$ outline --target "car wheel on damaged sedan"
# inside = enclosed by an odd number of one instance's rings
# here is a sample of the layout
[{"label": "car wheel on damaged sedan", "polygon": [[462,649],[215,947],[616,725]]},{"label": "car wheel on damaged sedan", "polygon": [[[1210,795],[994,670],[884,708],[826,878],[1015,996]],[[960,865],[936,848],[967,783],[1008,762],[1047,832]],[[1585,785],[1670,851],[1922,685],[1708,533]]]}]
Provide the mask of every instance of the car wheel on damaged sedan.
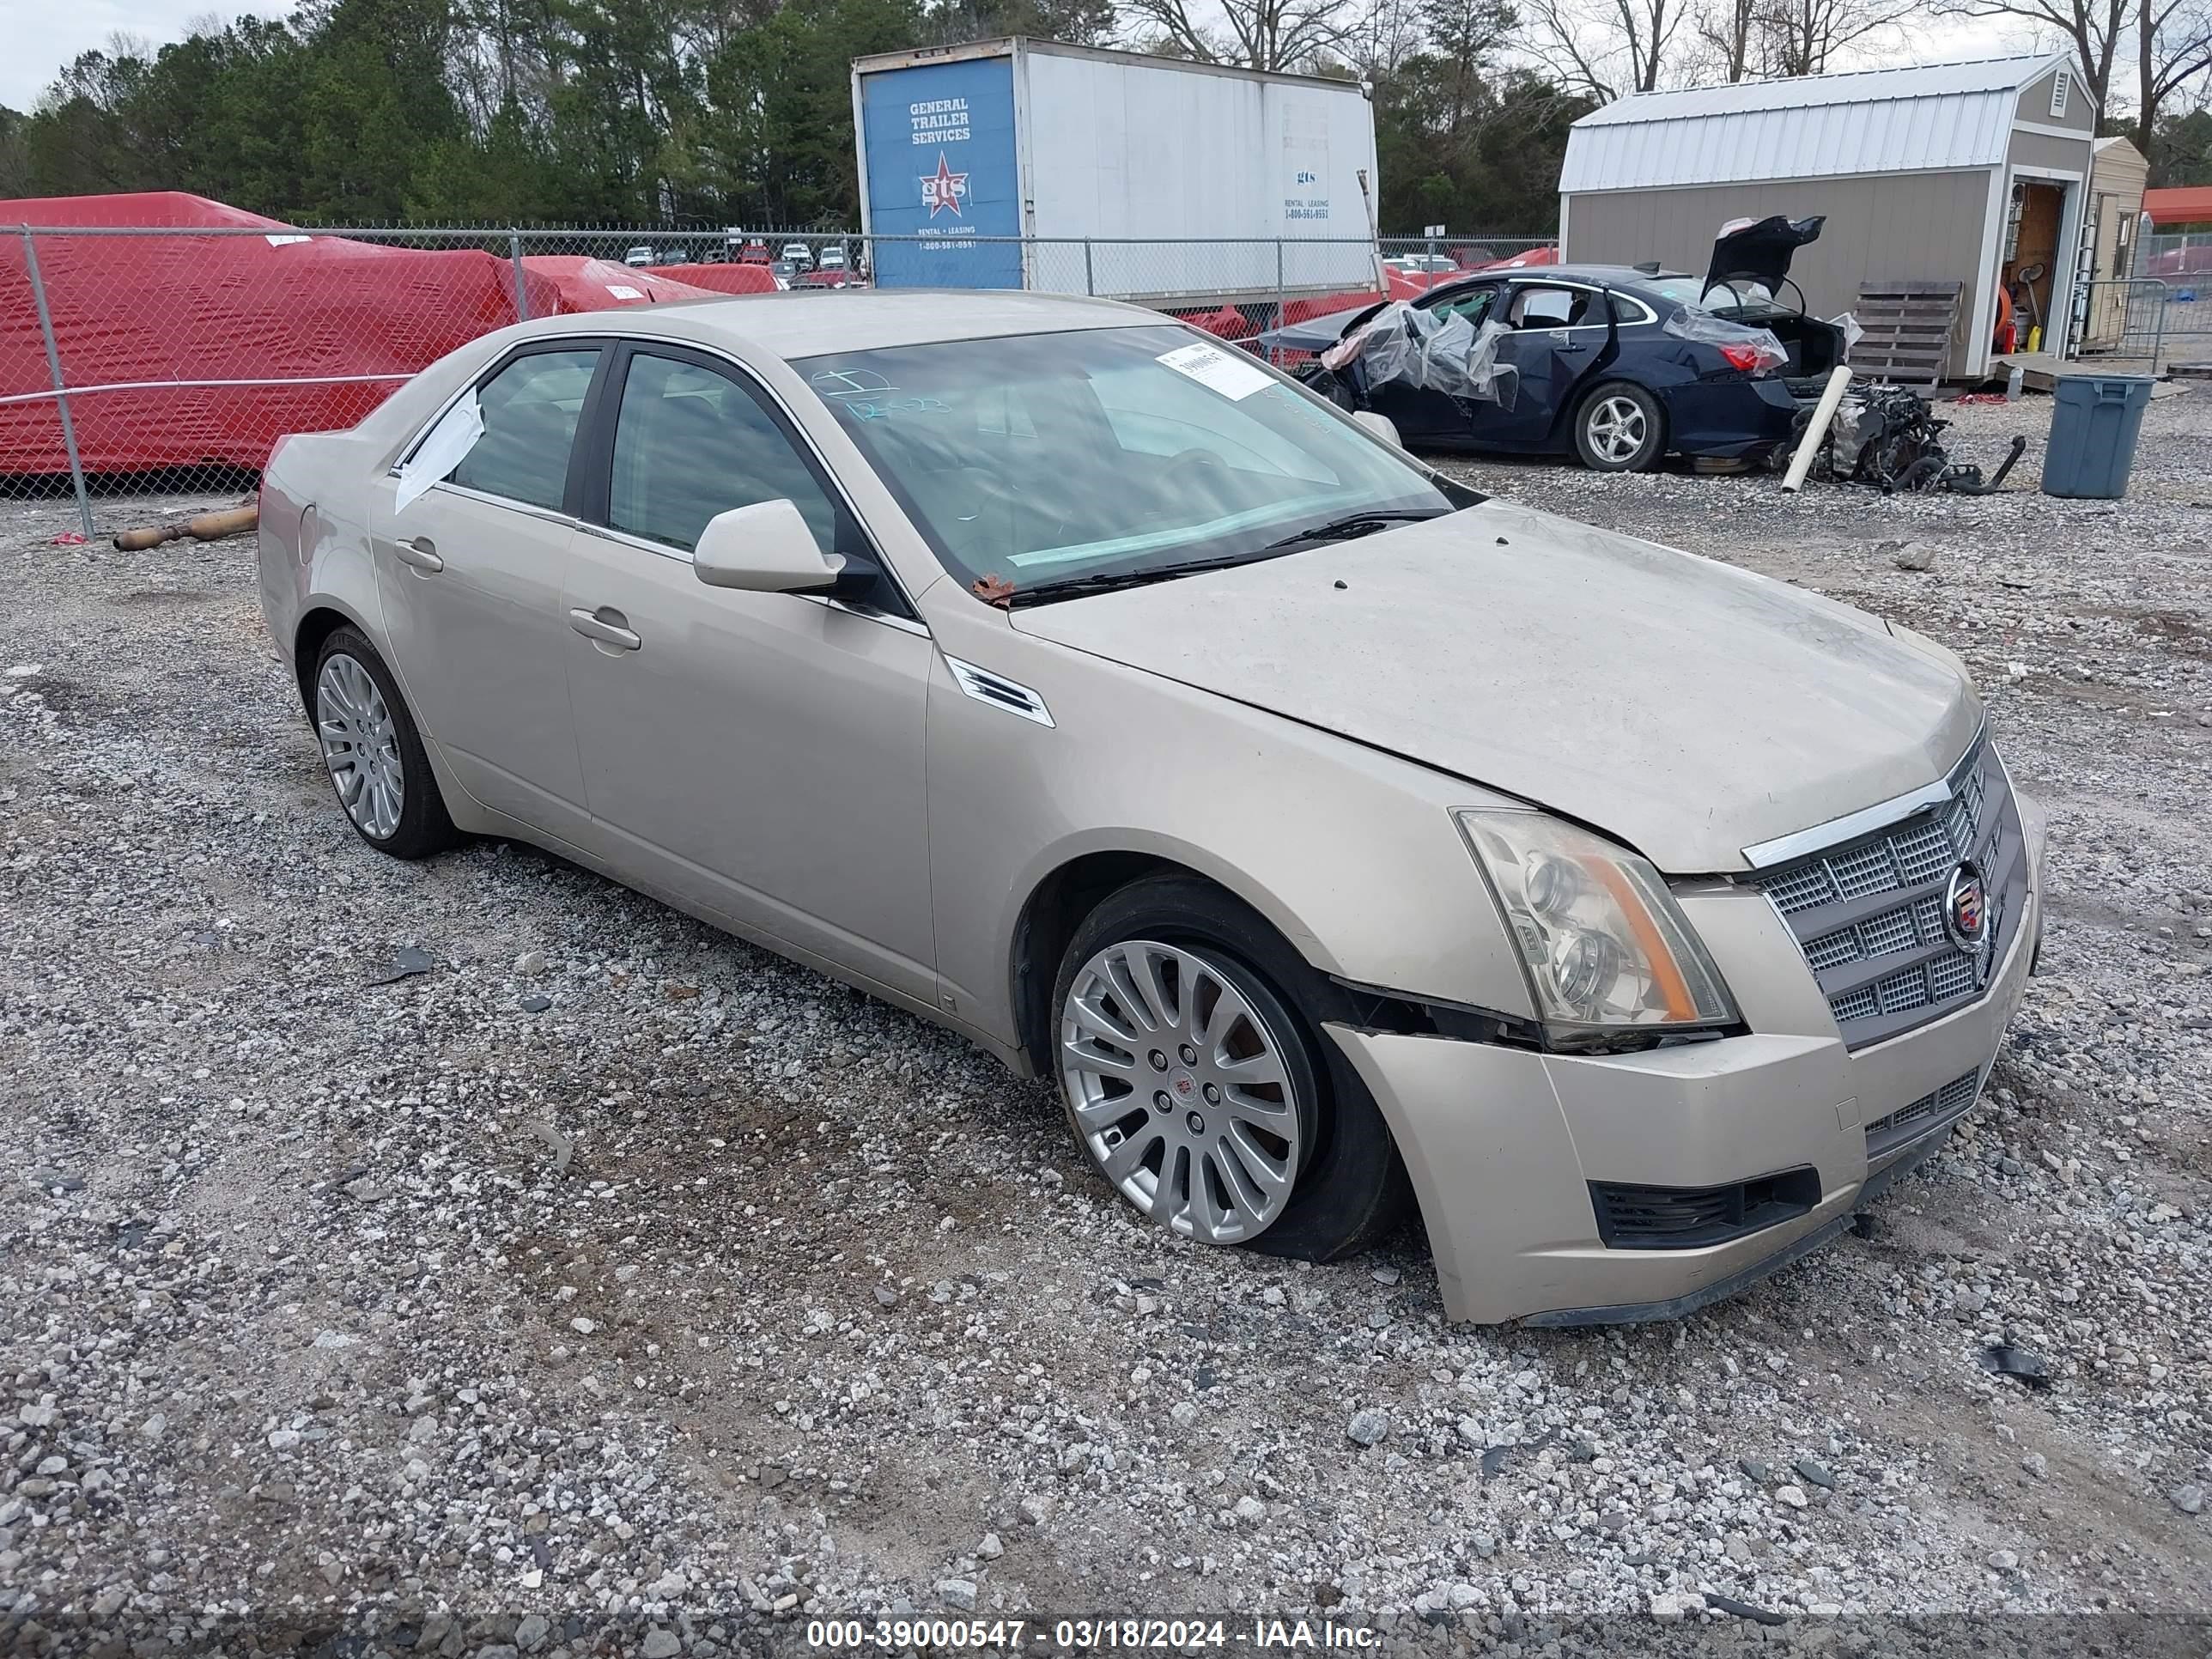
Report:
[{"label": "car wheel on damaged sedan", "polygon": [[1576,417],[1575,439],[1578,456],[1586,466],[1599,471],[1643,471],[1655,467],[1666,452],[1665,419],[1655,398],[1641,388],[1620,381],[1597,386],[1585,399]]},{"label": "car wheel on damaged sedan", "polygon": [[264,615],[292,664],[343,810],[372,847],[413,858],[465,832],[529,840],[963,1034],[1023,1075],[1055,1079],[1097,1189],[1182,1241],[1325,1260],[1370,1246],[1417,1208],[1450,1319],[1623,1320],[1677,1313],[1777,1268],[1835,1233],[1974,1106],[2040,930],[2039,817],[2012,787],[1958,659],[1936,644],[1813,593],[1470,492],[1261,362],[1175,322],[1104,302],[1018,294],[859,293],[548,318],[490,334],[429,368],[351,430],[289,438],[264,470],[258,527]]},{"label": "car wheel on damaged sedan", "polygon": [[375,849],[404,860],[421,859],[450,846],[456,837],[413,720],[384,660],[357,630],[341,626],[324,641],[314,663],[313,718],[325,764],[340,803],[358,835]]},{"label": "car wheel on damaged sedan", "polygon": [[1411,1196],[1385,1125],[1355,1073],[1325,1058],[1316,1024],[1290,988],[1315,979],[1262,919],[1206,883],[1170,877],[1143,879],[1117,890],[1095,908],[1066,947],[1056,986],[1058,1060],[1067,1115],[1077,1139],[1109,1183],[1139,1212],[1201,1243],[1257,1245],[1273,1253],[1330,1261],[1378,1243],[1402,1221]]}]

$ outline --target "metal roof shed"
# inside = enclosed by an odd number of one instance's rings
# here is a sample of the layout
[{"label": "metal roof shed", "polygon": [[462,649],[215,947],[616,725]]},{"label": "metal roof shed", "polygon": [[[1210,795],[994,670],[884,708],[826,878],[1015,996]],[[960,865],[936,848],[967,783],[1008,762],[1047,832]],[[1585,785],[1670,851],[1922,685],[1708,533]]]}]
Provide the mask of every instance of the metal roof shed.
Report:
[{"label": "metal roof shed", "polygon": [[1977,377],[1987,369],[2000,286],[2017,287],[2027,302],[2021,324],[2041,323],[2045,350],[2064,349],[2095,119],[2070,54],[1995,58],[1631,95],[1582,118],[1571,130],[1560,181],[1563,257],[1569,261],[1632,264],[1657,258],[1671,268],[1703,273],[1720,226],[1740,217],[1826,216],[1822,238],[1800,252],[1791,271],[1812,310],[1825,315],[1849,309],[1866,283],[1960,282],[1962,324],[1947,364],[1951,375]]}]

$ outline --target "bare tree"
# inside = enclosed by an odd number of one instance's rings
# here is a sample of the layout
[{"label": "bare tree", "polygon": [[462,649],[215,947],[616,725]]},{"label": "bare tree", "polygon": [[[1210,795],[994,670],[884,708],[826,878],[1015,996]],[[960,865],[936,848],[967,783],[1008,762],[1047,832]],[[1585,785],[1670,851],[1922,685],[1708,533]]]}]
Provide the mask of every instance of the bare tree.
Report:
[{"label": "bare tree", "polygon": [[1935,9],[1942,15],[1978,18],[2009,18],[2026,22],[2039,33],[2062,37],[2073,49],[2084,76],[2083,88],[2100,116],[2107,108],[2114,63],[2129,27],[2128,0],[1936,0]]},{"label": "bare tree", "polygon": [[1838,52],[1896,30],[1922,9],[1917,0],[1759,0],[1754,24],[1755,42],[1762,72],[1773,78],[1826,74]]},{"label": "bare tree", "polygon": [[2138,0],[2136,32],[2138,62],[2136,121],[2133,143],[2148,157],[2158,114],[2164,106],[2212,67],[2212,11],[2203,0]]},{"label": "bare tree", "polygon": [[1731,83],[1742,82],[1753,70],[1753,52],[1758,30],[1761,0],[1714,0],[1694,19],[1694,30],[1717,76]]},{"label": "bare tree", "polygon": [[1606,103],[1629,93],[1656,90],[1667,70],[1674,63],[1676,38],[1688,15],[1688,0],[1531,0],[1527,10],[1528,30],[1524,45],[1553,74],[1572,90]]},{"label": "bare tree", "polygon": [[1310,68],[1343,45],[1357,25],[1348,0],[1212,0],[1201,13],[1188,0],[1126,0],[1121,9],[1125,19],[1154,46],[1200,61],[1273,70]]}]

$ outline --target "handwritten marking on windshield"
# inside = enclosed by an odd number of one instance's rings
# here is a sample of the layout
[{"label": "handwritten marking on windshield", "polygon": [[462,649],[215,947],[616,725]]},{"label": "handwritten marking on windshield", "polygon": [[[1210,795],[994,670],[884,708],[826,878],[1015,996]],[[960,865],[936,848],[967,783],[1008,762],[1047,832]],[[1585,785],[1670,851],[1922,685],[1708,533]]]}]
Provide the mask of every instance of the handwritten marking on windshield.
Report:
[{"label": "handwritten marking on windshield", "polygon": [[852,401],[841,404],[839,407],[856,420],[869,421],[886,419],[896,415],[936,415],[951,413],[951,405],[942,399],[923,397],[876,402]]}]

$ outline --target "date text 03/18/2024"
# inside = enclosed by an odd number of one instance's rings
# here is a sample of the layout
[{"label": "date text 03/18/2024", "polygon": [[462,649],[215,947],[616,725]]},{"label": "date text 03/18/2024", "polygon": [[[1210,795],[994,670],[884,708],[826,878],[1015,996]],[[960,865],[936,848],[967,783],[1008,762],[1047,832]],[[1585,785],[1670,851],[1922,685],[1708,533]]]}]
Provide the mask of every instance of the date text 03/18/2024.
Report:
[{"label": "date text 03/18/2024", "polygon": [[811,1620],[806,1628],[807,1646],[817,1649],[977,1650],[1011,1653],[1040,1646],[1054,1651],[1181,1650],[1241,1647],[1269,1650],[1370,1650],[1379,1646],[1381,1632],[1364,1626],[1301,1619],[1282,1620],[1260,1616],[1233,1621],[1219,1618],[1169,1620],[1140,1618],[1010,1619],[911,1618],[886,1620]]}]

